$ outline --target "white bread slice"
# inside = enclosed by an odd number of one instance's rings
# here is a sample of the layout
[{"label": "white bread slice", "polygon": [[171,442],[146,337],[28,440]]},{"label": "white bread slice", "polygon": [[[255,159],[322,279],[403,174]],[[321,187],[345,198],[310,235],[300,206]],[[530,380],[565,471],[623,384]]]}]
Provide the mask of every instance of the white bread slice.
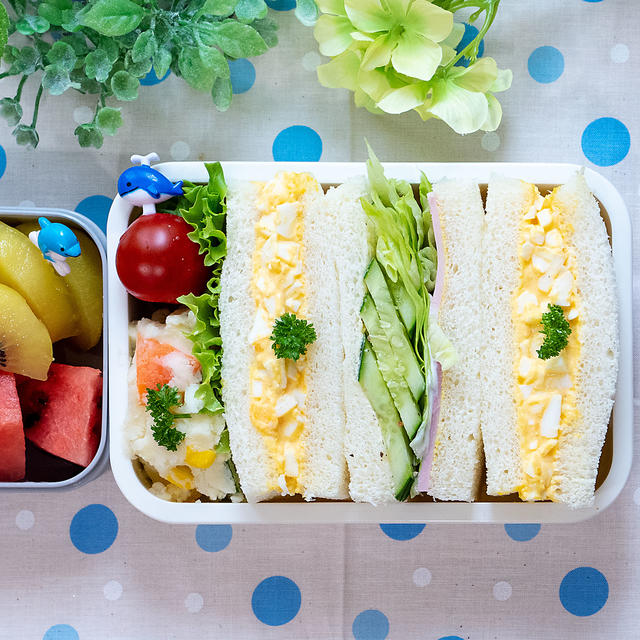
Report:
[{"label": "white bread slice", "polygon": [[331,207],[322,193],[309,194],[304,214],[305,271],[307,291],[307,308],[308,320],[313,323],[317,336],[317,340],[307,348],[306,377],[307,391],[305,407],[306,421],[302,440],[305,453],[305,460],[302,466],[302,483],[305,488],[303,495],[307,500],[316,497],[339,500],[349,498],[348,489],[347,467],[343,453],[343,442],[345,430],[345,418],[340,380],[343,360],[343,350],[340,332],[339,287],[334,257],[336,229],[335,222],[341,210]]},{"label": "white bread slice", "polygon": [[[338,286],[331,248],[332,230],[323,202],[323,196],[318,184],[317,190],[310,189],[303,198],[304,277],[306,281],[307,319],[314,325],[318,338],[307,348],[305,377],[307,386],[305,406],[306,421],[300,442],[304,456],[300,466],[300,481],[305,499],[321,498],[342,499],[348,497],[346,464],[343,455],[344,417],[340,389],[335,380],[335,372],[341,370],[342,352],[338,327]],[[257,192],[253,185],[230,185],[227,206],[227,256],[223,267],[220,298],[221,332],[224,347],[222,364],[223,396],[232,452],[242,488],[249,503],[273,498],[280,493],[272,487],[278,486],[277,460],[252,424],[249,416],[250,402],[249,386],[253,349],[248,340],[256,309],[251,290],[255,231],[258,212],[254,204]]]},{"label": "white bread slice", "polygon": [[480,192],[477,183],[457,180],[446,180],[434,185],[434,194],[438,205],[443,241],[438,253],[439,268],[444,268],[442,299],[437,321],[457,352],[459,359],[451,368],[443,372],[441,405],[428,493],[437,499],[471,501],[477,498],[483,463],[479,404],[480,392],[480,375],[484,367],[481,362],[480,347],[482,338],[479,311],[481,302],[481,242],[484,214]]},{"label": "white bread slice", "polygon": [[248,340],[248,334],[253,324],[256,309],[251,290],[253,255],[255,244],[254,226],[259,214],[254,204],[257,191],[255,185],[248,183],[234,183],[230,181],[228,186],[226,227],[227,253],[222,270],[219,303],[221,331],[223,346],[222,369],[221,373],[223,382],[222,395],[233,460],[239,475],[241,486],[248,502],[254,502],[274,497],[278,492],[266,488],[277,486],[276,461],[275,457],[266,446],[260,433],[253,427],[249,416],[250,368],[253,349]]},{"label": "white bread slice", "polygon": [[343,389],[346,424],[344,439],[344,453],[349,469],[349,494],[355,502],[367,502],[377,505],[395,501],[391,470],[381,430],[376,415],[358,381],[363,333],[360,311],[365,292],[364,275],[373,254],[372,233],[367,217],[358,200],[368,192],[365,178],[357,178],[329,190],[325,196],[325,204],[333,216],[336,269],[338,273],[340,313],[339,323],[344,356],[342,371],[334,371],[335,387]]},{"label": "white bread slice", "polygon": [[618,330],[618,301],[611,247],[598,205],[589,189],[584,177],[581,172],[556,191],[555,199],[561,204],[573,230],[571,239],[576,255],[576,285],[581,297],[579,338],[581,342],[580,356],[575,375],[576,401],[579,417],[571,429],[564,429],[559,440],[555,474],[558,479],[557,500],[575,508],[585,507],[593,503],[595,483],[601,450],[603,445],[613,404],[617,380],[619,345]]},{"label": "white bread slice", "polygon": [[485,221],[482,243],[482,267],[481,282],[484,325],[481,356],[484,364],[482,371],[483,386],[478,396],[481,407],[482,433],[487,472],[486,477],[488,495],[505,495],[515,492],[522,483],[519,434],[516,428],[516,382],[514,377],[515,329],[511,311],[512,300],[519,285],[519,232],[522,213],[532,205],[538,193],[533,185],[515,179],[492,176],[488,186]]}]

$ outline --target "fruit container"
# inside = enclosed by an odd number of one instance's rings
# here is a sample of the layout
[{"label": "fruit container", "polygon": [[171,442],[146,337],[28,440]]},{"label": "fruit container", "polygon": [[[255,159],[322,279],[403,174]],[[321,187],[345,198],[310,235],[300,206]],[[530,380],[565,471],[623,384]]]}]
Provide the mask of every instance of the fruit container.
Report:
[{"label": "fruit container", "polygon": [[[57,341],[53,346],[54,362],[80,366],[87,366],[102,370],[102,386],[101,427],[98,448],[90,463],[85,468],[41,450],[27,440],[26,445],[27,471],[25,480],[17,482],[0,482],[0,490],[45,490],[77,487],[99,476],[108,466],[107,444],[108,440],[107,401],[108,379],[107,373],[108,363],[107,334],[107,288],[105,284],[102,295],[103,312],[102,323],[102,334],[98,343],[86,352],[74,347],[68,340]],[[39,217],[44,216],[51,222],[63,223],[72,229],[84,231],[94,243],[99,253],[101,264],[102,282],[106,284],[106,239],[104,233],[89,219],[78,213],[61,209],[28,207],[0,207],[0,221],[13,227],[25,223],[35,223]]]},{"label": "fruit container", "polygon": [[[584,175],[600,206],[612,246],[619,304],[620,356],[616,398],[599,466],[594,506],[575,511],[562,504],[548,502],[526,503],[509,496],[495,497],[484,495],[475,503],[435,502],[428,498],[378,507],[350,502],[319,501],[306,503],[301,499],[285,499],[255,504],[223,502],[211,503],[174,503],[165,501],[151,494],[138,476],[128,455],[123,425],[126,416],[127,370],[130,360],[128,328],[130,322],[150,315],[154,307],[134,300],[123,288],[116,273],[115,256],[120,236],[141,212],[117,195],[109,213],[107,233],[109,308],[110,414],[111,426],[110,459],[115,479],[126,498],[139,510],[152,518],[169,523],[369,523],[391,522],[565,523],[582,521],[594,516],[611,504],[623,488],[631,467],[633,443],[631,225],[626,207],[619,193],[607,179],[593,170],[584,169]],[[479,183],[484,197],[488,180],[495,173],[536,183],[543,194],[559,184],[565,183],[581,166],[569,164],[488,163],[383,163],[386,175],[418,184],[421,170],[434,182],[444,178],[471,179]],[[367,172],[364,163],[222,162],[226,180],[268,180],[278,171],[309,171],[326,188]],[[154,166],[171,181],[188,180],[194,183],[207,183],[207,173],[203,162],[170,162]]]}]

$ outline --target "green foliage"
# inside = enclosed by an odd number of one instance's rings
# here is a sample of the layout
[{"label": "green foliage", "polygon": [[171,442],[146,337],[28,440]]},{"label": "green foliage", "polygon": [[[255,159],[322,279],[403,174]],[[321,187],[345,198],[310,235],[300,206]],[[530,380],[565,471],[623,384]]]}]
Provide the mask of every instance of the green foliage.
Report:
[{"label": "green foliage", "polygon": [[[8,69],[0,75],[0,80],[13,75],[19,79],[18,94],[0,99],[0,115],[12,127],[18,144],[33,148],[38,144],[37,122],[39,102],[43,89],[50,95],[59,95],[71,89],[97,96],[94,119],[74,129],[80,146],[100,148],[106,135],[113,136],[122,125],[120,108],[108,106],[107,102],[136,100],[141,80],[152,68],[160,79],[170,70],[196,90],[210,93],[214,105],[220,112],[228,109],[233,97],[228,60],[259,55],[277,44],[277,23],[269,16],[265,0],[87,0],[79,3],[68,0],[9,0],[10,14],[0,1],[0,52]],[[22,87],[33,76],[39,85],[31,125],[23,124]]]},{"label": "green foliage", "polygon": [[0,52],[3,51],[8,41],[8,35],[10,23],[9,18],[4,5],[0,1]]},{"label": "green foliage", "polygon": [[174,427],[175,418],[188,418],[190,414],[174,414],[171,409],[182,405],[179,394],[178,389],[174,387],[169,387],[166,383],[162,386],[158,383],[155,389],[146,388],[147,398],[145,407],[155,421],[151,427],[154,438],[158,444],[170,451],[176,451],[178,446],[185,437],[185,434]]},{"label": "green foliage", "polygon": [[285,313],[280,318],[276,319],[270,339],[272,342],[272,348],[277,358],[282,358],[298,360],[300,356],[305,354],[307,345],[313,343],[317,337],[315,330],[312,324],[303,319],[298,319],[295,314],[289,313]]},{"label": "green foliage", "polygon": [[99,148],[103,145],[103,137],[98,126],[92,123],[84,124],[77,127],[74,132],[78,140],[80,146],[84,148],[92,147]]},{"label": "green foliage", "polygon": [[542,315],[541,321],[543,328],[541,332],[545,337],[543,343],[537,351],[538,358],[545,360],[557,356],[568,344],[568,338],[572,331],[568,321],[564,316],[562,307],[557,305],[548,304],[548,311]]},{"label": "green foliage", "polygon": [[[365,107],[371,112],[397,114],[415,110],[423,120],[435,117],[444,121],[460,135],[480,130],[493,131],[498,127],[502,114],[500,104],[493,94],[508,89],[513,76],[509,70],[499,70],[493,58],[477,59],[479,44],[494,20],[500,0],[388,0],[382,3],[377,0],[317,0],[321,14],[315,24],[314,35],[319,44],[320,53],[332,57],[331,61],[318,67],[317,74],[322,85],[333,88],[345,88],[353,91],[356,105]],[[468,19],[470,23],[484,14],[483,23],[476,37],[461,52],[456,51],[464,32],[463,24],[454,21],[454,13],[469,8],[476,9]],[[313,17],[305,7],[310,0],[299,0],[297,12],[301,21],[312,21]],[[467,67],[456,65],[464,56],[469,62]]]},{"label": "green foliage", "polygon": [[103,107],[96,113],[96,123],[102,133],[108,135],[112,136],[116,134],[119,127],[122,126],[122,116],[119,108],[107,107]]}]

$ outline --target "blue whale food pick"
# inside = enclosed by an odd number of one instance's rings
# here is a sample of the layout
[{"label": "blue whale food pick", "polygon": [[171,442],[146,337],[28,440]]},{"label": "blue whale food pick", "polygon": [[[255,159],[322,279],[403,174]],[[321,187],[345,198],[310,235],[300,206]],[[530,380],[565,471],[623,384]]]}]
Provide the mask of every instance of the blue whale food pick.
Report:
[{"label": "blue whale food pick", "polygon": [[46,217],[39,217],[38,220],[40,227],[40,231],[32,231],[29,235],[30,241],[41,250],[43,257],[51,263],[57,273],[61,276],[65,276],[69,274],[71,269],[69,265],[66,261],[67,257],[78,257],[81,253],[80,245],[76,236],[70,228],[63,224],[50,222]]},{"label": "blue whale food pick", "polygon": [[131,161],[135,166],[131,167],[123,172],[118,179],[118,192],[121,197],[135,206],[142,206],[143,214],[156,213],[156,204],[175,196],[183,195],[182,181],[173,183],[161,173],[150,166],[151,161],[159,161],[159,156],[153,152],[145,156],[135,155],[131,156]]}]

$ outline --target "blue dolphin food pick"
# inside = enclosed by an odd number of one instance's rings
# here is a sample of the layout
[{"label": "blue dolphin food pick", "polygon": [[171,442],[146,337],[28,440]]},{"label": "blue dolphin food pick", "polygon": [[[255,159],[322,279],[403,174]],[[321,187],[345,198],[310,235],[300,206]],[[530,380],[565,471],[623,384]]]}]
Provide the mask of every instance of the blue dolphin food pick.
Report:
[{"label": "blue dolphin food pick", "polygon": [[150,166],[150,162],[160,160],[156,153],[152,153],[145,156],[135,155],[131,156],[131,162],[136,165],[124,171],[118,179],[118,192],[121,197],[136,206],[141,206],[144,214],[156,212],[155,205],[175,196],[183,195],[182,181],[173,183],[161,173]]},{"label": "blue dolphin food pick", "polygon": [[51,223],[46,217],[39,217],[38,222],[40,226],[40,231],[34,231],[29,234],[29,238],[33,244],[39,248],[45,259],[51,262],[53,267],[60,276],[65,276],[69,274],[71,269],[69,265],[66,261],[67,257],[78,257],[81,253],[81,249],[77,238],[70,228],[63,224],[59,223]]}]

